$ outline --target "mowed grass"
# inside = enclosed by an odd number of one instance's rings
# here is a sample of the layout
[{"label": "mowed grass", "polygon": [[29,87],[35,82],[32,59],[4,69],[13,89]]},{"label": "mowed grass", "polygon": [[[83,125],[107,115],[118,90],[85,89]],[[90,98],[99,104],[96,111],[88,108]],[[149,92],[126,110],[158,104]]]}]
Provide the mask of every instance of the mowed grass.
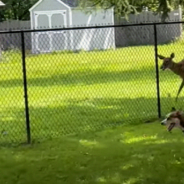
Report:
[{"label": "mowed grass", "polygon": [[[75,53],[63,52],[35,55],[27,55],[26,60],[29,109],[32,139],[34,141],[56,137],[60,137],[64,135],[82,132],[88,132],[118,125],[133,124],[142,123],[157,118],[158,114],[157,109],[156,82],[154,48],[153,46],[137,46],[105,51],[85,52]],[[1,143],[26,141],[26,132],[24,102],[24,95],[21,53],[18,51],[7,51],[3,53],[0,65],[0,107],[1,123],[0,130],[1,134],[0,139]],[[160,77],[161,102],[162,108],[162,116],[169,112],[172,106],[182,109],[183,101],[182,93],[178,104],[174,104],[174,99],[181,80],[170,71],[159,71]],[[175,52],[177,61],[183,58],[183,42],[159,46],[158,53],[168,56],[171,52]]]},{"label": "mowed grass", "polygon": [[139,125],[131,125],[121,126],[117,128],[103,130],[95,133],[85,134],[78,136],[72,136],[41,142],[41,144],[34,144],[30,146],[21,146],[13,148],[0,148],[0,179],[1,183],[12,184],[38,184],[42,183],[47,184],[53,183],[58,184],[122,184],[176,184],[184,184],[184,178],[183,174],[184,170],[183,163],[184,165],[184,150],[181,148],[184,143],[183,135],[181,131],[175,129],[171,134],[166,131],[165,127],[162,127],[159,122]]},{"label": "mowed grass", "polygon": [[[0,147],[0,183],[13,184],[38,184],[43,183],[70,184],[98,184],[102,183],[111,184],[166,184],[184,183],[183,168],[183,154],[182,146],[184,142],[182,131],[174,130],[172,134],[168,133],[165,128],[161,126],[159,121],[154,121],[157,116],[157,107],[154,50],[154,46],[143,46],[141,47],[131,47],[114,50],[93,52],[69,53],[65,52],[40,55],[27,55],[26,61],[30,117],[32,140],[36,144],[11,147]],[[0,144],[19,143],[26,140],[26,135],[24,105],[24,93],[22,75],[21,53],[17,51],[8,51],[3,54],[0,65],[0,85],[1,89],[0,108],[1,115],[0,138]],[[180,82],[180,78],[169,71],[159,71],[160,81],[162,115],[168,113],[172,106],[183,109],[183,92],[177,105],[173,102]],[[175,52],[177,62],[183,58],[183,42],[159,46],[158,50],[160,54],[168,56],[171,52]],[[155,123],[144,123],[151,120]],[[48,138],[52,140],[43,141]],[[62,135],[75,134],[68,136]]]}]

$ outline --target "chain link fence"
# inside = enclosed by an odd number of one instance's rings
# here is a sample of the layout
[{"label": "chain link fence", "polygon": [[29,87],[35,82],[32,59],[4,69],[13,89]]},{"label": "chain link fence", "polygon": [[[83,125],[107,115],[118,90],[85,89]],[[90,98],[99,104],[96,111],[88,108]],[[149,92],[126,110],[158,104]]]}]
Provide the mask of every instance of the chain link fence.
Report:
[{"label": "chain link fence", "polygon": [[157,54],[161,54],[168,57],[173,52],[175,52],[177,62],[183,58],[183,42],[181,23],[176,23],[159,24],[161,23],[127,25],[121,26],[108,26],[81,28],[70,28],[51,30],[35,30],[4,32],[0,33],[1,46],[0,65],[1,104],[0,109],[1,122],[0,131],[0,144],[28,142],[57,137],[84,132],[99,130],[108,127],[120,126],[129,123],[143,123],[153,121],[169,112],[171,107],[182,108],[183,97],[182,92],[176,105],[174,101],[181,79],[171,71],[160,71],[159,68],[163,61],[157,59]]}]

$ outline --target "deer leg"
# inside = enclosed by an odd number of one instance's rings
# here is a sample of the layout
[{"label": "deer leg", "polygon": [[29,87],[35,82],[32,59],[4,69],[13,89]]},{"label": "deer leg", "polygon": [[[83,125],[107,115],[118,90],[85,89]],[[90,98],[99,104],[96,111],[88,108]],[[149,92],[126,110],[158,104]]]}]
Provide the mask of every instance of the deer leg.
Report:
[{"label": "deer leg", "polygon": [[184,85],[184,80],[183,80],[179,88],[175,101],[177,102],[178,97]]}]

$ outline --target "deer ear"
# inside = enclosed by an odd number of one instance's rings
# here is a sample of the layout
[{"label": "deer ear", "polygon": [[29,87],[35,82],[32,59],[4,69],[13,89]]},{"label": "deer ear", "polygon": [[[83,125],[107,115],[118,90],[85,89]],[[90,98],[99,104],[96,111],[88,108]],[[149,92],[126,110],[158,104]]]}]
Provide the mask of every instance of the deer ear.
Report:
[{"label": "deer ear", "polygon": [[157,55],[159,59],[164,59],[165,57],[161,55]]},{"label": "deer ear", "polygon": [[171,59],[172,57],[172,60],[175,56],[175,54],[173,52],[170,56]]}]

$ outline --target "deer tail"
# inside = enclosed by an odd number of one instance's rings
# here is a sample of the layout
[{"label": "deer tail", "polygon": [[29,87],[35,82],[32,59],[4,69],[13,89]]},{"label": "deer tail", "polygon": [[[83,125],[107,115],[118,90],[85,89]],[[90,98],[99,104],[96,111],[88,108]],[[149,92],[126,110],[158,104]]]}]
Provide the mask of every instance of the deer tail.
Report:
[{"label": "deer tail", "polygon": [[177,102],[178,97],[184,85],[184,80],[183,80],[180,86],[176,97],[175,102]]}]

